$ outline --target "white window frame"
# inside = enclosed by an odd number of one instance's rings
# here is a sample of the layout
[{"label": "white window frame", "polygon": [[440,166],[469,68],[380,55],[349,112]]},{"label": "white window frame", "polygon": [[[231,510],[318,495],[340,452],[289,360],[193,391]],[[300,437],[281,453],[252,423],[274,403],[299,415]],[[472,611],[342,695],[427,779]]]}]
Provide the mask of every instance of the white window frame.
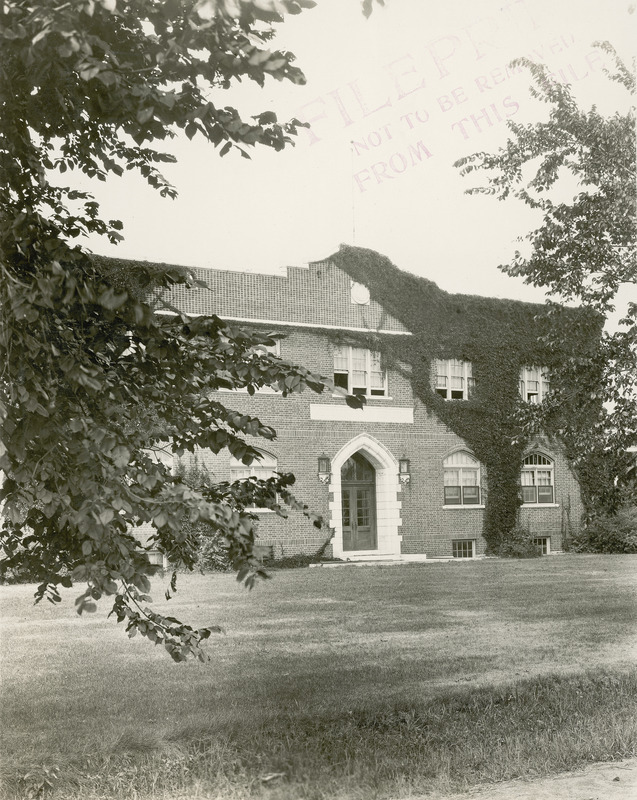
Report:
[{"label": "white window frame", "polygon": [[[254,460],[249,466],[230,454],[229,464],[230,476],[230,481],[233,482],[240,480],[244,480],[250,477],[255,477],[259,479],[265,479],[276,476],[278,469],[278,459],[273,454],[263,450],[259,450],[262,460]],[[253,506],[247,506],[246,509],[252,512],[267,513],[275,513],[272,509]]]},{"label": "white window frame", "polygon": [[[520,475],[520,484],[523,507],[546,506],[555,506],[555,482],[554,477],[555,473],[554,462],[551,458],[540,452],[533,452],[524,457]],[[547,473],[549,482],[541,482],[539,473]],[[546,487],[550,487],[551,491],[549,500]],[[525,476],[531,476],[529,481],[525,482]],[[536,490],[531,493],[531,489]],[[540,499],[543,495],[544,499]]]},{"label": "white window frame", "polygon": [[[382,361],[380,352],[348,345],[337,345],[334,349],[333,356],[334,366],[333,373],[335,385],[351,394],[355,394],[371,398],[388,398],[387,373],[384,369],[373,371],[382,373],[382,388],[371,386],[372,362],[373,356],[380,365]],[[365,353],[365,370],[354,370],[354,354],[356,350]],[[354,385],[354,372],[365,372],[365,385]],[[347,386],[338,385],[336,375],[347,376]],[[337,368],[337,359],[340,355],[341,364]],[[344,361],[346,366],[341,365]]]},{"label": "white window frame", "polygon": [[542,548],[542,555],[546,555],[550,554],[551,550],[550,545],[550,536],[539,536],[532,539],[534,545]]},{"label": "white window frame", "polygon": [[[467,400],[472,396],[475,390],[475,381],[471,362],[455,359],[435,359],[433,363],[433,387],[437,394],[448,400]],[[454,368],[457,374],[451,374]]]},{"label": "white window frame", "polygon": [[544,367],[526,366],[521,368],[519,379],[519,393],[525,403],[538,404],[544,401],[550,391],[550,382],[548,376],[548,369]]},{"label": "white window frame", "polygon": [[[443,508],[483,508],[481,485],[481,465],[478,459],[466,450],[460,450],[450,454],[443,459]],[[458,472],[459,485],[447,483],[447,475],[452,472]],[[476,483],[465,483],[464,473],[475,475]],[[455,495],[458,499],[454,501],[451,489],[459,490]],[[470,490],[477,489],[477,493],[470,491],[465,492],[465,489]]]},{"label": "white window frame", "polygon": [[[476,556],[476,539],[457,539],[452,541],[452,557],[459,560],[474,559]],[[470,545],[470,555],[466,555],[461,551],[467,551],[467,545]],[[463,554],[458,554],[460,552]]]}]

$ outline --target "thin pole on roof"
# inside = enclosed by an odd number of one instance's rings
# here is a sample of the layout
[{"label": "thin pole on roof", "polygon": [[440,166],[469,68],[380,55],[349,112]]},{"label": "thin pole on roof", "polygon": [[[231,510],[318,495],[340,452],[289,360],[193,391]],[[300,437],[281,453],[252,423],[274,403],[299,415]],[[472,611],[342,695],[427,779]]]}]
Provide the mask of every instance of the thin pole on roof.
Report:
[{"label": "thin pole on roof", "polygon": [[352,232],[352,245],[356,245],[356,224],[355,201],[354,176],[354,152],[353,141],[350,139],[350,177],[351,199]]}]

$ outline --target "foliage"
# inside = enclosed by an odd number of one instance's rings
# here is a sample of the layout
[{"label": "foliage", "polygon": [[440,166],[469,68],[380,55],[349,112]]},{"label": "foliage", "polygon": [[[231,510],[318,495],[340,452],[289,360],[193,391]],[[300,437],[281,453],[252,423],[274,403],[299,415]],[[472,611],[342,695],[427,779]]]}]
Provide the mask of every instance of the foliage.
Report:
[{"label": "foliage", "polygon": [[361,0],[362,11],[364,16],[368,19],[371,15],[373,10],[374,2],[375,2],[381,7],[385,5],[385,0]]},{"label": "foliage", "polygon": [[222,533],[213,529],[209,526],[202,523],[196,528],[194,532],[199,541],[197,563],[198,567],[207,572],[225,572],[231,570],[232,566],[228,556],[228,550],[226,541]]},{"label": "foliage", "polygon": [[534,558],[542,555],[541,547],[534,543],[533,537],[528,529],[520,526],[517,526],[509,532],[507,536],[500,544],[497,553],[498,556],[504,558]]},{"label": "foliage", "polygon": [[587,553],[637,553],[637,504],[623,506],[616,514],[603,514],[596,517],[585,527],[575,533],[571,539],[570,548],[572,552]]},{"label": "foliage", "polygon": [[[196,542],[197,551],[196,564],[202,571],[223,572],[231,570],[232,566],[229,556],[227,540],[222,531],[203,521],[193,523],[189,520],[185,520],[182,525],[182,535],[192,537]],[[176,473],[185,483],[195,490],[204,491],[214,486],[214,482],[208,471],[200,465],[196,453],[194,458],[188,466],[181,460],[177,466]]]},{"label": "foliage", "polygon": [[[579,107],[569,87],[552,78],[546,67],[519,58],[514,64],[528,69],[533,80],[530,94],[550,107],[547,121],[527,125],[508,121],[511,138],[496,154],[476,153],[456,163],[464,176],[480,170],[486,182],[483,186],[469,189],[468,193],[488,193],[502,200],[514,197],[542,213],[542,225],[524,237],[528,243],[527,253],[517,252],[512,263],[500,268],[509,275],[523,277],[526,283],[546,287],[548,294],[566,301],[575,301],[604,315],[613,310],[618,290],[637,284],[637,193],[634,106],[605,118],[594,106],[588,112]],[[559,367],[565,388],[578,380],[587,381],[589,371],[601,373],[597,391],[607,408],[590,430],[582,427],[570,443],[575,462],[584,461],[591,449],[614,452],[617,456],[637,440],[637,304],[630,301],[622,326],[615,332],[603,332],[599,348],[564,361]],[[635,75],[622,63],[609,43],[598,44],[615,64],[605,74],[630,94],[635,94]],[[563,329],[555,329],[546,341],[548,347],[560,349],[563,339]],[[568,201],[559,201],[559,195],[575,181],[578,193]]]},{"label": "foliage", "polygon": [[[594,391],[596,376],[589,370],[584,378],[564,388],[562,403],[547,401],[540,407],[522,403],[518,386],[520,367],[539,364],[550,369],[552,388],[559,389],[558,366],[566,359],[573,359],[596,348],[599,335],[600,316],[585,310],[562,308],[555,310],[523,302],[445,293],[431,281],[400,271],[386,258],[370,250],[343,245],[330,259],[354,279],[368,286],[373,297],[414,334],[409,337],[392,337],[392,342],[375,341],[374,349],[383,349],[393,368],[402,369],[411,381],[415,395],[432,412],[467,443],[486,468],[488,481],[484,536],[493,555],[517,523],[519,500],[519,475],[523,453],[533,436],[541,431],[565,442],[571,425],[592,428],[601,413],[600,402]],[[432,360],[438,358],[455,358],[471,361],[476,382],[476,392],[467,400],[445,401],[432,388]],[[612,493],[612,478],[602,481],[598,469],[583,486],[585,503],[591,491]],[[556,327],[563,332],[561,349],[546,346],[545,340]],[[538,426],[538,408],[542,408],[543,427]]]},{"label": "foliage", "polygon": [[335,532],[331,529],[329,534],[322,544],[314,553],[306,554],[299,553],[285,556],[282,545],[280,557],[273,553],[264,559],[264,563],[268,568],[285,569],[294,569],[307,567],[311,564],[339,561],[341,560],[325,556],[325,553],[332,540]]},{"label": "foliage", "polygon": [[190,139],[199,133],[225,153],[235,150],[247,157],[249,147],[259,144],[279,150],[291,143],[299,121],[279,123],[273,111],[259,113],[246,123],[235,109],[217,105],[220,91],[245,78],[263,86],[267,78],[304,82],[292,54],[267,48],[282,14],[313,5],[312,0],[169,0],[91,0],[58,4],[43,0],[9,1],[0,18],[0,180],[3,186],[0,223],[2,394],[0,408],[4,446],[0,466],[7,476],[0,495],[6,517],[2,533],[2,569],[30,569],[40,583],[35,598],[59,602],[58,586],[87,583],[77,602],[78,612],[91,611],[103,595],[113,599],[113,612],[132,637],[138,632],[165,646],[175,660],[202,654],[199,645],[215,627],[194,630],[147,607],[153,567],[131,531],[137,524],[152,523],[156,544],[174,565],[192,567],[197,559],[197,537],[181,526],[205,523],[227,538],[229,558],[248,586],[265,573],[253,554],[254,518],[246,509],[255,499],[285,516],[280,502],[321,522],[290,494],[291,476],[193,490],[161,460],[162,453],[225,449],[248,465],[259,454],[247,439],[272,439],[276,432],[257,418],[228,409],[215,398],[215,389],[275,387],[285,396],[307,387],[321,392],[327,383],[303,368],[254,350],[255,345],[273,343],[267,335],[245,332],[213,316],[192,319],[161,306],[161,290],[178,282],[190,288],[196,283],[187,269],[140,266],[131,273],[116,274],[73,242],[84,234],[99,233],[116,243],[121,237],[121,222],[101,219],[99,206],[89,193],[64,186],[63,174],[74,170],[101,181],[133,169],[165,197],[176,195],[157,167],[175,159],[152,146],[183,131]]}]

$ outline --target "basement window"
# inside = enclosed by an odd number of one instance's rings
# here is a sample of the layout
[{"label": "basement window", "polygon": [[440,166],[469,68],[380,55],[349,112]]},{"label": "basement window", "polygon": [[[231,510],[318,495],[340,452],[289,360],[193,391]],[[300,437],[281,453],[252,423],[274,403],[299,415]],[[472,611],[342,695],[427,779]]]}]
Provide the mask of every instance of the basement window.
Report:
[{"label": "basement window", "polygon": [[452,552],[453,558],[463,559],[472,558],[474,557],[475,549],[475,540],[452,540]]},{"label": "basement window", "polygon": [[535,545],[541,549],[541,554],[546,555],[550,553],[550,537],[537,537],[532,540],[534,545]]}]

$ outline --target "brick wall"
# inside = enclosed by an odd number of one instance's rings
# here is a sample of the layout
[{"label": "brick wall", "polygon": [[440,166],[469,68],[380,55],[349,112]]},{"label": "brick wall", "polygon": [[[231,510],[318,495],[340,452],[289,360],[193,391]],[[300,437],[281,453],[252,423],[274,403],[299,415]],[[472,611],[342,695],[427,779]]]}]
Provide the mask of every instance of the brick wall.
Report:
[{"label": "brick wall", "polygon": [[[298,480],[293,490],[296,496],[318,513],[329,519],[329,490],[317,479],[318,456],[324,453],[331,458],[353,438],[364,432],[383,443],[397,459],[406,457],[410,459],[411,481],[401,489],[398,499],[401,504],[402,554],[425,554],[429,557],[451,557],[453,539],[475,539],[477,556],[485,552],[485,543],[482,537],[484,509],[477,507],[443,508],[443,458],[465,443],[414,398],[408,378],[392,370],[388,376],[388,398],[368,398],[367,408],[414,408],[414,424],[385,422],[368,424],[352,421],[314,420],[310,419],[310,405],[316,403],[344,406],[344,400],[327,393],[319,396],[311,391],[285,398],[273,393],[258,393],[252,397],[240,392],[220,392],[223,403],[241,412],[254,414],[278,431],[275,442],[252,441],[277,457],[279,472],[294,472]],[[576,524],[581,514],[581,505],[577,483],[558,449],[540,444],[541,448],[555,459],[555,486],[557,507],[521,508],[521,521],[538,536],[551,536],[551,550],[561,550],[561,535],[567,508],[572,522]],[[262,543],[273,545],[277,556],[316,552],[330,532],[318,530],[298,513],[292,513],[286,522],[271,512],[261,514],[259,532]],[[281,356],[329,376],[333,363],[333,342],[325,332],[296,329],[281,343]],[[197,458],[221,481],[229,478],[229,454],[200,453]],[[486,490],[486,469],[481,469],[482,492]]]},{"label": "brick wall", "polygon": [[[325,391],[320,397],[310,391],[287,398],[268,391],[251,396],[240,392],[220,392],[220,400],[231,409],[255,415],[279,432],[274,443],[255,439],[252,443],[276,456],[279,472],[293,472],[298,480],[292,490],[298,499],[329,520],[331,500],[329,487],[317,479],[318,456],[324,453],[331,459],[352,440],[364,432],[382,444],[395,462],[404,456],[410,460],[411,479],[408,485],[397,485],[395,502],[400,514],[400,552],[406,555],[425,554],[429,557],[451,557],[453,539],[474,539],[477,556],[485,552],[483,507],[443,508],[443,458],[465,443],[413,397],[409,378],[392,369],[388,375],[388,398],[369,397],[367,410],[385,409],[383,422],[366,422],[364,414],[349,420],[312,419],[312,405],[319,404],[337,412],[346,405],[344,399]],[[169,301],[191,313],[215,313],[224,318],[285,322],[280,356],[329,377],[333,372],[334,334],[324,328],[387,331],[380,336],[406,331],[399,322],[384,312],[380,304],[356,305],[350,301],[350,278],[329,262],[315,262],[306,268],[291,267],[281,276],[202,270],[195,271],[210,287],[192,292],[176,286],[170,293]],[[550,536],[552,551],[561,549],[561,534],[568,524],[578,525],[582,510],[578,485],[559,449],[541,440],[542,450],[554,459],[556,504],[552,507],[521,508],[519,520],[538,536]],[[329,529],[318,530],[299,513],[291,513],[287,521],[270,512],[260,514],[259,533],[261,544],[272,545],[276,556],[316,552],[329,535]],[[219,481],[230,478],[229,453],[200,452],[196,457]],[[406,423],[400,412],[413,410],[413,423]],[[482,491],[486,491],[486,470],[481,468]]]},{"label": "brick wall", "polygon": [[223,318],[236,319],[262,320],[374,330],[407,331],[401,323],[386,312],[377,302],[372,300],[368,305],[360,305],[350,302],[350,278],[331,263],[323,261],[310,264],[306,267],[288,267],[285,276],[193,268],[196,277],[208,283],[208,288],[188,289],[182,286],[171,287],[165,297],[175,306],[190,314],[205,314],[214,313]]}]

